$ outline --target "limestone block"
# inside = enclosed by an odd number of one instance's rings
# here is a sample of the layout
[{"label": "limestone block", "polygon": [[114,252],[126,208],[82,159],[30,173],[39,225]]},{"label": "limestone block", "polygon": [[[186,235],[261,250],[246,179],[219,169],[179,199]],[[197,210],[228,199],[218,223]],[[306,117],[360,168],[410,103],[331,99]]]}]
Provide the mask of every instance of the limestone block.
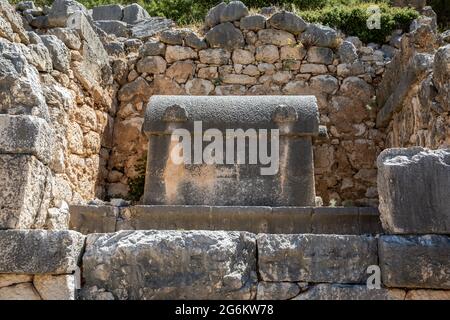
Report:
[{"label": "limestone block", "polygon": [[296,296],[300,293],[300,287],[296,283],[288,282],[259,282],[257,289],[257,295],[256,300],[285,300],[290,299]]},{"label": "limestone block", "polygon": [[120,5],[114,4],[110,4],[112,5],[105,5],[94,7],[92,12],[92,16],[95,21],[100,20],[122,20],[123,14],[123,7]]},{"label": "limestone block", "polygon": [[33,276],[32,275],[20,274],[0,274],[0,288],[5,287],[11,286],[12,285],[21,283],[32,282],[33,278]]},{"label": "limestone block", "polygon": [[150,18],[150,16],[147,11],[138,4],[137,3],[133,3],[123,8],[123,16],[122,21],[130,24],[134,24],[140,21],[145,19]]},{"label": "limestone block", "polygon": [[296,281],[338,283],[365,283],[367,276],[366,272],[368,265],[377,265],[377,243],[375,238],[368,236],[340,235],[323,235],[303,234],[289,235],[259,234],[257,238],[258,248],[258,262],[260,275],[264,281]]},{"label": "limestone block", "polygon": [[70,205],[70,229],[84,234],[95,233],[107,233],[116,231],[116,220],[117,220],[119,211],[117,207],[109,206],[101,206],[91,205],[87,206],[79,205]]},{"label": "limestone block", "polygon": [[423,236],[381,236],[378,241],[379,257],[379,262],[381,270],[383,284],[389,287],[419,288],[442,289],[450,289],[450,267],[449,263],[450,241],[450,237],[446,236],[432,235],[425,235]]},{"label": "limestone block", "polygon": [[0,115],[0,154],[6,153],[13,154],[27,154],[36,156],[41,161],[47,165],[51,160],[52,136],[52,130],[44,119],[27,115],[21,115],[17,116],[11,115]]},{"label": "limestone block", "polygon": [[95,22],[95,25],[108,34],[114,35],[117,37],[125,37],[123,38],[129,37],[130,32],[128,28],[128,26],[125,22],[114,20],[100,20]]},{"label": "limestone block", "polygon": [[290,33],[286,31],[273,29],[265,29],[258,31],[258,40],[265,44],[271,44],[279,46],[284,46],[289,45],[291,46],[296,44],[297,42],[293,34]]},{"label": "limestone block", "polygon": [[76,289],[75,285],[76,283],[75,275],[52,275],[45,274],[41,275],[35,275],[33,282],[35,288],[43,300],[75,300],[76,296]]},{"label": "limestone block", "polygon": [[203,50],[199,51],[199,58],[201,63],[207,64],[220,65],[227,64],[231,55],[230,52],[223,49],[205,49],[207,50]]},{"label": "limestone block", "polygon": [[268,24],[275,29],[279,29],[287,31],[295,35],[302,33],[307,27],[307,23],[300,17],[291,12],[288,12],[283,10],[272,15],[268,21]]},{"label": "limestone block", "polygon": [[439,233],[448,234],[450,230],[450,199],[449,195],[450,185],[450,149],[431,150],[418,147],[404,149],[386,149],[378,157],[377,163],[378,169],[378,191],[380,198],[380,207],[381,219],[384,229],[390,233],[403,234],[412,234]]},{"label": "limestone block", "polygon": [[0,300],[42,300],[34,287],[32,283],[19,283],[21,284],[16,284],[8,287],[0,288]]},{"label": "limestone block", "polygon": [[230,50],[235,48],[239,48],[243,47],[245,43],[244,38],[242,33],[239,29],[235,28],[231,22],[226,22],[218,25],[214,27],[206,33],[205,38],[206,40],[212,48],[222,48]]},{"label": "limestone block", "polygon": [[[256,294],[256,250],[255,235],[247,233],[215,231],[123,231],[110,234],[92,234],[88,236],[86,251],[83,257],[83,275],[85,279],[85,287],[81,296],[87,296],[91,288],[96,287],[104,292],[109,292],[117,299],[253,299]],[[94,295],[94,299],[103,297]]]},{"label": "limestone block", "polygon": [[11,228],[23,228],[42,227],[45,222],[47,212],[51,183],[51,170],[33,156],[29,155],[19,155],[1,154],[0,157],[0,188],[0,199],[2,199],[2,204],[0,210],[0,229]]},{"label": "limestone block", "polygon": [[48,15],[48,22],[49,26],[54,27],[65,27],[67,22],[69,18],[73,13],[80,12],[85,15],[87,15],[87,9],[80,3],[74,0],[55,0],[53,3]]},{"label": "limestone block", "polygon": [[266,22],[266,17],[262,15],[251,15],[253,16],[249,16],[243,17],[240,21],[240,28],[243,30],[248,30],[257,31],[265,28]]},{"label": "limestone block", "polygon": [[0,232],[0,273],[11,273],[42,274],[49,273],[54,275],[61,274],[68,274],[74,272],[77,267],[84,245],[85,236],[75,231],[57,231],[35,230],[4,230]]},{"label": "limestone block", "polygon": [[406,295],[406,299],[404,300],[450,300],[450,290],[426,290],[421,289],[417,290],[409,290]]},{"label": "limestone block", "polygon": [[171,63],[179,60],[196,59],[197,59],[197,52],[193,50],[193,49],[189,47],[177,46],[167,46],[165,54],[165,58],[168,63]]}]

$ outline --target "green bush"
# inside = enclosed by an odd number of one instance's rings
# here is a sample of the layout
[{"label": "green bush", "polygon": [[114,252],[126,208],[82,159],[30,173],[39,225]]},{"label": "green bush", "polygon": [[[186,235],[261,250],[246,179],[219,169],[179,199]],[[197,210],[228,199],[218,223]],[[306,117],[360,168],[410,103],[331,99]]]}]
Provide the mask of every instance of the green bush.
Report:
[{"label": "green bush", "polygon": [[144,193],[145,180],[146,166],[146,161],[147,163],[146,157],[143,157],[143,158],[139,160],[135,166],[135,170],[136,170],[138,174],[135,178],[129,179],[128,185],[129,187],[128,199],[134,201],[139,201],[142,196]]},{"label": "green bush", "polygon": [[367,9],[371,4],[367,3],[347,7],[349,6],[340,5],[332,7],[326,7],[322,9],[302,11],[298,12],[306,21],[311,22],[318,23],[339,29],[348,35],[358,36],[364,42],[374,42],[381,43],[385,42],[386,37],[391,34],[394,29],[407,29],[412,21],[419,16],[418,12],[410,8],[395,8],[383,3],[378,3],[381,13],[381,29],[369,29],[367,26],[367,21],[371,14]]}]

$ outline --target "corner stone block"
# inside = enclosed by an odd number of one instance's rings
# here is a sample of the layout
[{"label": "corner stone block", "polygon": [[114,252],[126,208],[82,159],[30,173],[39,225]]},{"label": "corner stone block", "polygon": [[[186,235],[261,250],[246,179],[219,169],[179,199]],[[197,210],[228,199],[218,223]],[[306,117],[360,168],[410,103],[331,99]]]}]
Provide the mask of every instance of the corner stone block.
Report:
[{"label": "corner stone block", "polygon": [[0,229],[26,229],[40,226],[45,220],[51,184],[51,170],[33,156],[29,155],[20,155],[0,154],[0,195],[1,202],[0,211]]},{"label": "corner stone block", "polygon": [[84,246],[85,236],[75,231],[57,231],[35,230],[5,230],[0,232],[0,273],[45,274],[53,274],[53,275],[73,273],[77,268]]},{"label": "corner stone block", "polygon": [[134,299],[146,300],[151,299],[254,299],[256,295],[257,278],[256,271],[256,243],[254,234],[242,232],[206,231],[124,231],[108,234],[92,234],[87,237],[86,252],[83,257],[83,275],[85,283],[80,296],[84,299],[101,299],[106,296],[119,300]]},{"label": "corner stone block", "polygon": [[380,198],[380,218],[384,228],[388,233],[399,234],[450,234],[450,149],[431,150],[418,147],[406,148],[385,149],[377,158],[378,174],[378,191]]},{"label": "corner stone block", "polygon": [[294,300],[404,300],[405,296],[405,291],[400,289],[388,289],[384,288],[378,289],[368,289],[366,285],[356,285],[334,284],[319,284],[313,286],[293,299]]},{"label": "corner stone block", "polygon": [[378,241],[379,258],[383,284],[388,287],[419,288],[442,289],[450,289],[450,237],[438,235],[425,235],[423,236],[381,236]]},{"label": "corner stone block", "polygon": [[36,156],[41,161],[47,165],[51,160],[51,154],[50,150],[52,145],[51,140],[52,136],[50,127],[44,119],[27,115],[4,115],[0,115],[0,154],[28,154]]},{"label": "corner stone block", "polygon": [[268,234],[259,234],[257,238],[258,248],[258,262],[260,275],[264,281],[295,281],[337,283],[365,283],[368,276],[366,272],[368,266],[377,264],[377,243],[375,237],[365,236],[342,235],[286,234],[282,235]]}]

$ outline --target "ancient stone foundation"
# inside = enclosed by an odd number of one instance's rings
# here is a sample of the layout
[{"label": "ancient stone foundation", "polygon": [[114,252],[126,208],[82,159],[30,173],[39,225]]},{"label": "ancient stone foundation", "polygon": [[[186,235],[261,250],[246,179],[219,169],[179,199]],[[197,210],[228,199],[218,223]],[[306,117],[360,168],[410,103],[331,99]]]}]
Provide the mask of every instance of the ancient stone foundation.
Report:
[{"label": "ancient stone foundation", "polygon": [[[201,32],[179,28],[169,19],[151,17],[138,4],[101,6],[90,11],[74,0],[56,0],[51,7],[38,8],[31,2],[23,2],[14,7],[4,0],[0,0],[0,299],[68,300],[157,299],[398,299],[450,299],[450,47],[448,33],[438,34],[435,13],[427,6],[407,30],[397,30],[383,44],[365,44],[332,28],[309,23],[293,13],[277,10],[269,15],[253,14],[239,0],[211,8]],[[266,165],[173,162],[169,156],[175,128],[194,137],[199,120],[204,126],[198,131],[235,129],[279,130],[280,165],[275,175],[260,175]],[[147,159],[145,174],[136,165]],[[224,148],[225,157],[232,150]]]}]

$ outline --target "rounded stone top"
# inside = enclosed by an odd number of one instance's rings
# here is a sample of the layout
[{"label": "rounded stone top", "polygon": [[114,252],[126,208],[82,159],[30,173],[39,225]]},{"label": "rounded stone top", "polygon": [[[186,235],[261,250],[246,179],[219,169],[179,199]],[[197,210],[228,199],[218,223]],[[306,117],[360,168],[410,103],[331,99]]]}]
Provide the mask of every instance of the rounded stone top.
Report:
[{"label": "rounded stone top", "polygon": [[[283,128],[281,134],[286,134],[299,136],[318,135],[319,118],[317,102],[315,96],[168,96],[156,95],[151,97],[147,107],[142,131],[148,135],[155,134],[170,134],[172,126],[168,125],[173,122],[180,123],[181,127],[193,131],[195,121],[202,121],[203,129],[215,128],[220,130],[233,129],[274,129]],[[289,131],[284,127],[289,125]]]}]

